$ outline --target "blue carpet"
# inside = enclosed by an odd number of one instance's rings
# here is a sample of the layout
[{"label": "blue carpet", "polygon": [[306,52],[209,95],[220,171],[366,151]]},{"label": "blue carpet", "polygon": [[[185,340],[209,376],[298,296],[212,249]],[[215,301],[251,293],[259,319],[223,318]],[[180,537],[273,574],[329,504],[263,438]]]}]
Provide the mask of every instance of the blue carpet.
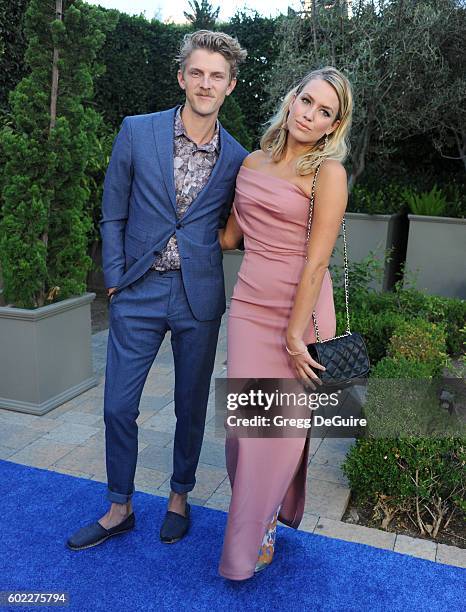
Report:
[{"label": "blue carpet", "polygon": [[[134,497],[137,528],[131,533],[111,539],[101,546],[79,552],[69,551],[65,546],[66,537],[85,523],[99,518],[107,508],[104,484],[0,460],[0,590],[66,591],[71,595],[69,609],[83,611],[106,611],[251,610],[342,611],[406,611],[465,612],[466,570],[371,547],[279,527],[275,560],[272,566],[259,575],[241,583],[224,580],[216,573],[226,520],[226,513],[197,506],[192,507],[192,527],[189,536],[181,542],[171,546],[161,544],[158,539],[158,529],[165,512],[166,499],[139,492]],[[1,609],[37,610],[37,607],[9,607]]]}]

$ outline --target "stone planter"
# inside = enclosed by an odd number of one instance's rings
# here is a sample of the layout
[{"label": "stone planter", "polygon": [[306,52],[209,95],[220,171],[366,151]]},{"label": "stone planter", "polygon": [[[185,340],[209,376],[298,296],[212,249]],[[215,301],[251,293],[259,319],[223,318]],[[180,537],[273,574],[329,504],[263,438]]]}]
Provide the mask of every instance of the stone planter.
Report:
[{"label": "stone planter", "polygon": [[95,297],[95,293],[86,293],[81,296],[68,299],[35,309],[24,309],[4,306],[0,308],[0,336],[2,340],[2,350],[0,354],[0,408],[37,415],[42,415],[98,384],[92,367],[90,306]]},{"label": "stone planter", "polygon": [[[390,290],[399,277],[401,264],[404,260],[405,255],[407,232],[407,225],[406,216],[400,213],[391,215],[354,213],[349,212],[345,214],[349,264],[363,260],[373,251],[377,260],[383,264],[383,278],[379,281],[373,281],[370,286],[377,290]],[[329,264],[337,267],[332,269],[332,279],[335,275],[340,270],[343,280],[343,246],[342,229]],[[391,261],[384,262],[386,249],[392,249]]]},{"label": "stone planter", "polygon": [[416,287],[430,294],[466,299],[466,275],[464,271],[466,256],[466,219],[415,215],[409,214],[409,235],[406,262],[406,273],[417,273],[416,280]]}]

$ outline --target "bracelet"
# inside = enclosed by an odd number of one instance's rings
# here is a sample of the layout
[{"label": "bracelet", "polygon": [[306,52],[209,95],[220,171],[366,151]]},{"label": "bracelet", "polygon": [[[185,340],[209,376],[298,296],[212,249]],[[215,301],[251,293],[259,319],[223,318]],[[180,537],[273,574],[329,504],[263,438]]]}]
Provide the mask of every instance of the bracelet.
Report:
[{"label": "bracelet", "polygon": [[307,349],[301,352],[295,351],[291,351],[285,344],[285,348],[289,355],[293,356],[302,355],[306,353],[307,353]]}]

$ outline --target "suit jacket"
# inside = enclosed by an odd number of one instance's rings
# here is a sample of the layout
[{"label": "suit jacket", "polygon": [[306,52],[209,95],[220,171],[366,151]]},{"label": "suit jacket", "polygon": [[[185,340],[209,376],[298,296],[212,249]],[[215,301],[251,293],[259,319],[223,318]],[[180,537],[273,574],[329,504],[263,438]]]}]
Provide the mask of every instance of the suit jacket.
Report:
[{"label": "suit jacket", "polygon": [[180,257],[182,276],[189,304],[196,319],[204,321],[220,317],[226,310],[222,260],[223,255],[218,239],[218,228],[224,224],[230,211],[234,195],[236,176],[244,158],[249,153],[220,125],[220,154],[207,183],[181,219],[177,220],[173,159],[174,125],[176,107],[166,111],[125,117],[114,143],[111,157],[105,178],[100,225],[104,279],[106,287],[117,287],[117,292],[133,283],[147,271],[172,234],[176,234]]}]

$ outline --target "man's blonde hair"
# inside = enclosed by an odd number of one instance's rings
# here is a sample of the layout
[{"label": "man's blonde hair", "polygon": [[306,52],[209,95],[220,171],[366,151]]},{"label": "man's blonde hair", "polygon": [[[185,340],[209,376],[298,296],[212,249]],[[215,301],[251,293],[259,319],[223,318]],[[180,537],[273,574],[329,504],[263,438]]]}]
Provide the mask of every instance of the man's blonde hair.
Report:
[{"label": "man's blonde hair", "polygon": [[221,54],[228,62],[230,66],[230,80],[236,78],[238,73],[238,65],[246,59],[247,55],[247,51],[241,47],[237,39],[232,37],[225,33],[206,30],[199,30],[193,33],[185,35],[180,46],[179,54],[176,58],[180,66],[181,71],[184,72],[187,60],[191,54],[198,49],[205,49],[211,52],[216,52]]}]

